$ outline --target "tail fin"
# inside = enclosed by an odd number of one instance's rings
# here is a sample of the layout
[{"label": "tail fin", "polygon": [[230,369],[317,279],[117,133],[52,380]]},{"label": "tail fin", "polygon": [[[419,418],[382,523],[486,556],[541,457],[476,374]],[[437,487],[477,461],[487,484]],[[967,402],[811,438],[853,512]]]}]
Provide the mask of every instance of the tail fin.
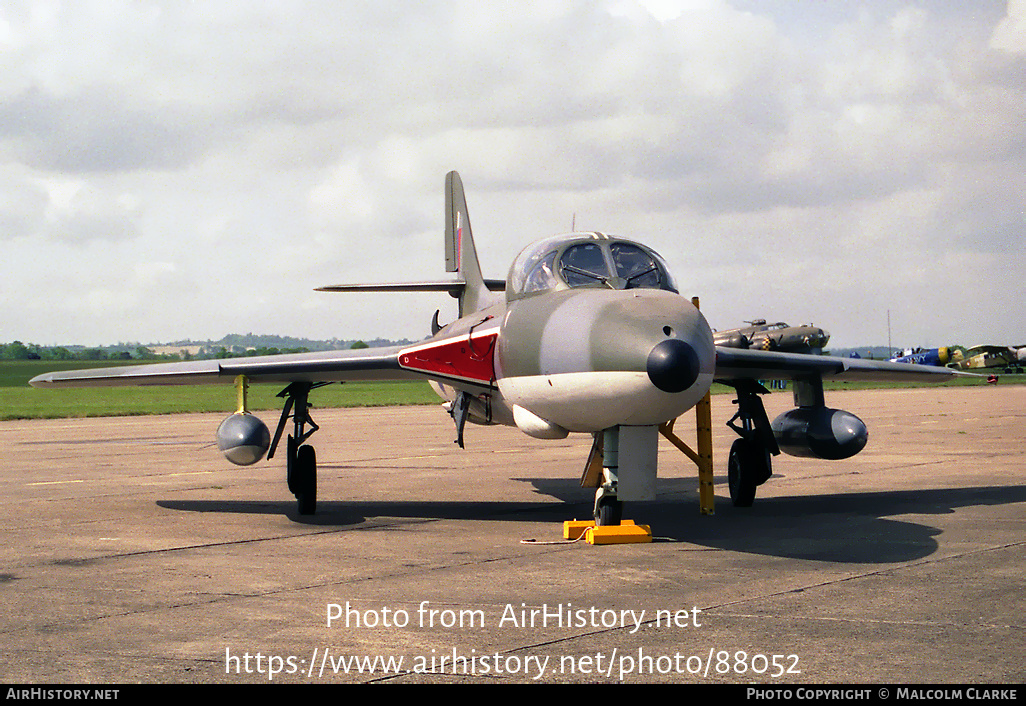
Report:
[{"label": "tail fin", "polygon": [[[446,177],[446,226],[445,241],[446,271],[459,273],[455,279],[447,281],[429,281],[398,283],[339,284],[320,287],[315,291],[350,292],[404,291],[410,292],[445,291],[459,300],[459,316],[463,317],[486,308],[497,302],[492,292],[502,292],[505,287],[505,280],[485,279],[482,275],[472,236],[462,183],[458,174],[453,170]],[[439,331],[437,315],[432,324],[432,333]]]},{"label": "tail fin", "polygon": [[459,316],[463,317],[488,306],[492,303],[492,295],[482,274],[474,243],[462,182],[456,170],[446,174],[446,221],[445,244],[446,271],[459,273],[459,277],[465,284],[459,295]]}]

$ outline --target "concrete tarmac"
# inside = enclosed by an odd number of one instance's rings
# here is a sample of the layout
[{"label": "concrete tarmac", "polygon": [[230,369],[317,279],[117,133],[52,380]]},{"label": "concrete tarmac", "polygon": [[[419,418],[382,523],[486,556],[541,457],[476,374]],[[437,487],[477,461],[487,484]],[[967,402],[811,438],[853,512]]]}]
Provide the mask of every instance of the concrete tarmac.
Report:
[{"label": "concrete tarmac", "polygon": [[[230,466],[211,443],[222,414],[0,422],[0,442],[4,451],[0,625],[5,655],[0,675],[4,683],[525,682],[994,683],[1026,682],[1024,627],[1026,387],[996,385],[965,388],[827,392],[827,404],[858,414],[870,428],[869,446],[852,460],[824,461],[780,456],[751,509],[733,509],[726,490],[725,457],[734,434],[723,425],[735,409],[726,395],[713,398],[717,506],[714,517],[699,515],[696,469],[666,441],[661,442],[659,499],[627,506],[624,516],[652,526],[658,542],[604,547],[559,542],[563,520],[590,517],[593,493],[577,484],[591,440],[580,434],[561,441],[537,441],[514,429],[467,426],[465,452],[455,447],[453,423],[439,407],[315,410],[320,500],[316,516],[300,518],[284,483],[284,458],[244,468]],[[792,405],[787,391],[766,398],[770,418]],[[694,440],[690,416],[676,425],[682,438]],[[278,415],[262,415],[272,429]]]}]

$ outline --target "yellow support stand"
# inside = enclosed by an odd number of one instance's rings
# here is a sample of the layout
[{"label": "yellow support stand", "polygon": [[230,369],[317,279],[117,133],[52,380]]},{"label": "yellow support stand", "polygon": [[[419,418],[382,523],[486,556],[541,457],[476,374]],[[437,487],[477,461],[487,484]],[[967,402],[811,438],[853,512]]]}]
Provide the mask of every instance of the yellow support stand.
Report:
[{"label": "yellow support stand", "polygon": [[[659,426],[659,432],[698,466],[700,510],[701,514],[710,515],[714,514],[714,485],[711,413],[711,396],[709,391],[695,406],[696,420],[697,452],[693,450],[672,431],[676,419]],[[699,297],[692,297],[694,307],[699,308]]]},{"label": "yellow support stand", "polygon": [[712,442],[711,409],[711,397],[708,391],[696,406],[696,426],[698,446],[698,463],[700,512],[707,515],[714,515],[714,482]]},{"label": "yellow support stand", "polygon": [[237,391],[237,407],[236,414],[247,414],[248,410],[247,401],[248,381],[245,375],[238,375],[235,379],[234,383]]},{"label": "yellow support stand", "polygon": [[[699,458],[698,462],[700,501],[700,514],[710,515],[714,514],[714,475],[711,414],[711,395],[708,390],[696,406],[696,432]],[[694,306],[699,309],[699,297],[695,296],[691,298]]]}]

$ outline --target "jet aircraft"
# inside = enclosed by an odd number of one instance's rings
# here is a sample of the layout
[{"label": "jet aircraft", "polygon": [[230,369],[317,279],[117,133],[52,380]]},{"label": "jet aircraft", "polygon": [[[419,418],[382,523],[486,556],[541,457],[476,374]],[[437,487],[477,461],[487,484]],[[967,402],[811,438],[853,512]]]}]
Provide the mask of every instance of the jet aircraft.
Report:
[{"label": "jet aircraft", "polygon": [[768,324],[764,318],[746,322],[750,326],[714,332],[714,345],[736,348],[753,348],[757,349],[809,353],[820,353],[830,337],[828,332],[811,324],[799,326],[791,326],[783,322]]},{"label": "jet aircraft", "polygon": [[[461,180],[455,171],[445,177],[445,261],[452,280],[329,286],[322,291],[446,291],[458,300],[458,319],[441,326],[435,313],[430,337],[418,343],[391,347],[147,365],[47,373],[29,381],[39,388],[132,385],[182,385],[235,382],[240,391],[240,409],[222,422],[215,435],[220,449],[231,462],[245,466],[275,455],[286,427],[286,480],[302,515],[315,513],[317,493],[316,454],[308,439],[319,429],[310,416],[309,395],[322,385],[353,380],[426,379],[445,400],[461,447],[466,423],[514,425],[533,437],[555,439],[574,432],[594,435],[591,459],[601,459],[601,472],[588,474],[588,487],[596,487],[594,512],[598,525],[619,524],[624,501],[655,499],[658,427],[694,407],[717,379],[735,388],[738,410],[728,424],[738,435],[728,454],[729,495],[736,506],[752,505],[757,488],[771,476],[771,456],[780,453],[831,459],[850,458],[867,444],[868,429],[853,413],[825,406],[822,379],[867,380],[942,380],[957,373],[951,369],[717,346],[711,328],[697,307],[682,295],[664,260],[648,246],[624,238],[590,231],[556,235],[529,245],[515,258],[504,281],[484,279],[478,261]],[[283,409],[273,436],[263,422],[245,410],[244,391],[249,382],[282,384]],[[760,395],[766,392],[757,380],[792,379],[795,408],[769,422]]]}]

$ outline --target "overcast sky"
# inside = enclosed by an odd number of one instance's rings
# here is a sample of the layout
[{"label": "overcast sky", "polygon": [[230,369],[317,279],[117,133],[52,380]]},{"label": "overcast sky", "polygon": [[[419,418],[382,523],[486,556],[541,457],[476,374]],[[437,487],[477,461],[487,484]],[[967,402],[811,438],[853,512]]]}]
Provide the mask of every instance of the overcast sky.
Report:
[{"label": "overcast sky", "polygon": [[249,2],[114,0],[6,0],[0,8],[0,339],[52,345],[218,338],[228,333],[268,333],[315,338],[424,337],[434,308],[452,319],[456,306],[447,296],[326,294],[311,290],[330,283],[443,278],[443,175],[452,168],[462,175],[485,276],[504,277],[515,253],[534,240],[571,229],[605,231],[648,243],[668,260],[684,295],[698,295],[713,328],[730,328],[754,317],[822,325],[836,347],[886,343],[889,309],[895,346],[1026,342],[1023,313],[1026,218],[1026,0],[920,1],[611,0],[606,2],[383,1]]}]

